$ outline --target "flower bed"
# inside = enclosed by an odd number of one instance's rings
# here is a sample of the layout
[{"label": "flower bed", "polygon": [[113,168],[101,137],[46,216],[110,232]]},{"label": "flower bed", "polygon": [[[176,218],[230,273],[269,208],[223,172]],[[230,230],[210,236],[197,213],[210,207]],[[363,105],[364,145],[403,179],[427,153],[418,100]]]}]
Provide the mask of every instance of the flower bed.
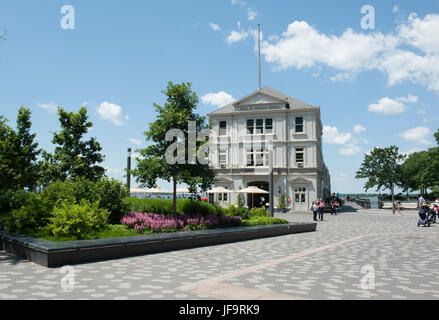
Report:
[{"label": "flower bed", "polygon": [[201,215],[190,216],[186,215],[170,216],[159,214],[149,213],[133,212],[125,215],[121,220],[121,224],[128,226],[128,227],[141,233],[150,230],[154,232],[173,232],[181,230],[194,230],[215,228],[223,226],[223,227],[238,226],[243,222],[241,217],[220,216],[214,215],[209,215],[205,217]]}]

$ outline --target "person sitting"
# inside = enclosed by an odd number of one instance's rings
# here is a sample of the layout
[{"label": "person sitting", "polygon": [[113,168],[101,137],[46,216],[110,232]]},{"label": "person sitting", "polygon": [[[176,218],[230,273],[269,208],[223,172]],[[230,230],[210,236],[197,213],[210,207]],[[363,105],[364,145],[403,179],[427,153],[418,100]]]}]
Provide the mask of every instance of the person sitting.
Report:
[{"label": "person sitting", "polygon": [[418,212],[418,214],[421,220],[424,221],[427,219],[427,215],[429,211],[429,207],[427,203],[424,201],[422,203]]}]

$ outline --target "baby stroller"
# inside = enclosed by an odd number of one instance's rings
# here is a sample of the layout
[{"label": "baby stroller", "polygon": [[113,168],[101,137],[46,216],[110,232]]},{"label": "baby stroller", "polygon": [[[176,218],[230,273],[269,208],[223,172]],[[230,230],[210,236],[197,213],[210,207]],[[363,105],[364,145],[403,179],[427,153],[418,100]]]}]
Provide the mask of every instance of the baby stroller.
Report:
[{"label": "baby stroller", "polygon": [[430,223],[431,211],[433,210],[430,210],[426,203],[423,203],[418,213],[419,215],[419,219],[417,225],[418,227],[422,225],[422,226],[426,227],[430,227]]},{"label": "baby stroller", "polygon": [[436,212],[434,208],[433,208],[428,211],[428,219],[429,223],[436,223]]}]

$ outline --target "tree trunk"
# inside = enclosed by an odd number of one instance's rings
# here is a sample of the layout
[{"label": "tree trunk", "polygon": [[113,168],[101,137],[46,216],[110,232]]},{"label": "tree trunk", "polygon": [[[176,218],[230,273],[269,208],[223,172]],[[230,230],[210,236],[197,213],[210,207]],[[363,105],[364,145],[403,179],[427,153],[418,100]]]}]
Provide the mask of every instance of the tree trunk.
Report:
[{"label": "tree trunk", "polygon": [[176,215],[176,199],[177,201],[176,197],[177,183],[175,177],[173,180],[173,214]]}]

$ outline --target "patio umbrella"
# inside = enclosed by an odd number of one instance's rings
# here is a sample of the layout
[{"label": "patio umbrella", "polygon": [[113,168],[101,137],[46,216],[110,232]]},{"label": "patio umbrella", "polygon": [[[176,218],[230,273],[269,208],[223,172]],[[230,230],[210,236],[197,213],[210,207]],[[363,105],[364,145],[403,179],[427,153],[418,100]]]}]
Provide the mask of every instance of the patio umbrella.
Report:
[{"label": "patio umbrella", "polygon": [[206,192],[207,193],[232,193],[232,191],[226,188],[222,187],[214,187],[214,188]]},{"label": "patio umbrella", "polygon": [[269,194],[269,192],[265,190],[259,188],[255,186],[250,186],[246,188],[239,191],[238,192],[238,193],[242,193],[251,194],[252,196],[252,205],[253,207],[254,194]]}]

